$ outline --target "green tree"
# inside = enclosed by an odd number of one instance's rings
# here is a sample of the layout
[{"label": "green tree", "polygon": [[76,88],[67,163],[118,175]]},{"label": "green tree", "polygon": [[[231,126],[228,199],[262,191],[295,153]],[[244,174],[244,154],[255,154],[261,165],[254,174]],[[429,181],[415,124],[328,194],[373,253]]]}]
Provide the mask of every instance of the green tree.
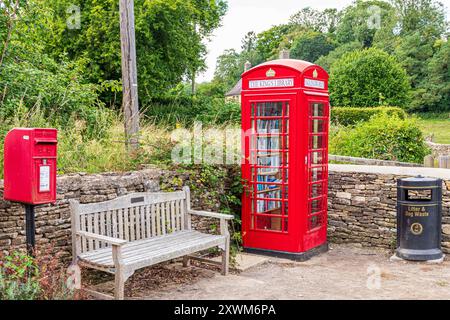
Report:
[{"label": "green tree", "polygon": [[327,55],[320,58],[316,61],[316,63],[324,68],[328,71],[330,71],[331,66],[345,54],[354,51],[363,49],[363,47],[361,43],[356,41],[355,42],[351,42],[340,46],[338,47]]},{"label": "green tree", "polygon": [[[227,6],[226,1],[194,0],[135,0],[135,18],[139,84],[141,100],[144,104],[154,97],[161,96],[172,89],[185,78],[193,78],[204,66],[206,52],[204,42],[220,24],[221,18],[225,13]],[[89,80],[94,83],[121,79],[121,61],[119,15],[118,0],[112,0],[29,0],[36,5],[36,11],[47,11],[46,19],[41,19],[35,34],[36,41],[45,44],[46,52],[57,59],[64,53],[72,60],[85,59],[89,61]],[[81,8],[81,28],[68,29],[66,21],[72,16],[66,11],[73,4]]]},{"label": "green tree", "polygon": [[412,34],[406,35],[400,38],[399,42],[394,52],[395,55],[402,66],[407,72],[409,76],[411,85],[413,89],[417,88],[422,80],[427,76],[427,67],[428,61],[432,58],[434,53],[433,44],[426,41],[420,36],[419,32],[417,32]]},{"label": "green tree", "polygon": [[278,25],[258,34],[257,37],[256,50],[257,50],[260,62],[268,61],[276,57],[281,43],[286,35],[290,32],[292,26],[288,25]]},{"label": "green tree", "polygon": [[367,1],[357,0],[354,4],[343,10],[341,19],[336,31],[336,37],[339,42],[343,44],[355,41],[359,41],[364,47],[371,47],[374,41],[379,34],[392,33],[396,22],[396,13],[394,8],[388,3],[384,1],[373,0]]},{"label": "green tree", "polygon": [[372,48],[346,54],[332,65],[331,70],[330,88],[332,105],[345,106],[372,107],[382,105],[389,105],[393,106],[406,107],[410,100],[410,87],[407,75],[405,71],[393,57],[378,49]]},{"label": "green tree", "polygon": [[425,76],[415,93],[413,102],[412,109],[416,111],[446,112],[450,111],[450,45],[448,41],[443,41],[439,44],[439,48],[435,55],[427,62],[427,76]]},{"label": "green tree", "polygon": [[[48,17],[49,12],[45,11],[38,15],[33,3],[21,3],[19,12],[9,11],[10,7],[0,7],[0,14],[5,17],[4,13],[8,10],[8,15],[14,22],[9,22],[5,19],[1,20],[0,30],[8,30],[7,34],[3,36],[0,70],[0,119],[4,120],[15,117],[26,122],[26,113],[32,109],[40,112],[52,123],[56,126],[67,126],[75,118],[83,121],[87,124],[88,134],[95,132],[98,133],[104,129],[101,118],[108,115],[103,112],[103,104],[98,101],[99,86],[87,82],[83,74],[86,69],[86,60],[69,61],[64,55],[57,61],[47,54],[43,44],[39,41],[35,41],[35,34],[29,30],[39,30],[39,23]],[[13,25],[12,30],[8,27]]]},{"label": "green tree", "polygon": [[448,22],[446,21],[444,5],[440,2],[435,0],[391,0],[399,16],[399,23],[398,28],[402,36],[418,32],[420,33],[421,37],[434,41],[440,38],[444,33],[448,31]]},{"label": "green tree", "polygon": [[339,24],[340,16],[338,10],[332,8],[321,11],[310,7],[306,7],[301,10],[295,14],[290,18],[290,24],[294,25],[297,28],[307,31],[313,31],[327,33],[334,33],[338,24]]},{"label": "green tree", "polygon": [[227,91],[234,87],[244,71],[244,62],[241,55],[233,49],[228,49],[223,54],[218,57],[216,67],[214,78],[214,81],[217,82],[223,83],[226,92]]},{"label": "green tree", "polygon": [[335,49],[335,45],[333,41],[323,33],[315,32],[304,32],[299,37],[294,40],[290,50],[291,58],[295,59],[299,59],[307,61],[313,62],[317,61],[320,57],[325,56]]}]

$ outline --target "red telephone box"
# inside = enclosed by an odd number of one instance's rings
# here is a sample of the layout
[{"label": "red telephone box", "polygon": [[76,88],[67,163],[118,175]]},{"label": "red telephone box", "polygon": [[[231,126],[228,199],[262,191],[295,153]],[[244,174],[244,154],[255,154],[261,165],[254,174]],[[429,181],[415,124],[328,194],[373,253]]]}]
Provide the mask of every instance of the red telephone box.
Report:
[{"label": "red telephone box", "polygon": [[56,182],[57,160],[57,129],[41,129],[15,128],[10,131],[5,138],[4,147],[4,199],[10,201],[33,205],[52,203],[56,202]]},{"label": "red telephone box", "polygon": [[328,137],[329,125],[329,113],[328,74],[323,68],[308,62],[297,60],[284,59],[264,63],[244,73],[242,77],[242,103],[243,153],[245,157],[242,167],[244,185],[242,223],[243,244],[246,251],[270,254],[301,260],[307,259],[313,254],[327,250]]}]

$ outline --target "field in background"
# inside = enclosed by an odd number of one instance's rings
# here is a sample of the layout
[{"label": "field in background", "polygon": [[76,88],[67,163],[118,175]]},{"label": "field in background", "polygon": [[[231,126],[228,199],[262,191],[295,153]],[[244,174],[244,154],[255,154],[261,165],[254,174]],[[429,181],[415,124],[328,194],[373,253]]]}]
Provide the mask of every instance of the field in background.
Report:
[{"label": "field in background", "polygon": [[424,133],[426,137],[433,135],[434,137],[433,142],[443,144],[450,144],[450,115],[446,114],[441,115],[429,114],[425,114],[423,115],[418,115],[419,119],[419,124]]}]

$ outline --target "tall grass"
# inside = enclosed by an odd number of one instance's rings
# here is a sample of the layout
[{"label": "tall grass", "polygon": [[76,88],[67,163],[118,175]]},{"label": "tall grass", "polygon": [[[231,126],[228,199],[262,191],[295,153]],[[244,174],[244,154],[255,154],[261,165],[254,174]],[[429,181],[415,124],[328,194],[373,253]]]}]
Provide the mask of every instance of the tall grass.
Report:
[{"label": "tall grass", "polygon": [[[196,102],[190,105],[184,104],[154,104],[143,109],[141,120],[140,140],[141,148],[132,155],[126,150],[122,114],[100,107],[92,113],[88,120],[81,120],[75,113],[68,119],[61,120],[62,115],[55,113],[49,114],[37,105],[30,109],[20,106],[16,109],[11,117],[0,119],[0,159],[3,159],[3,144],[4,138],[9,130],[15,127],[42,128],[49,127],[58,129],[59,133],[58,156],[58,166],[59,174],[82,172],[88,173],[111,172],[120,172],[138,169],[147,164],[153,165],[170,164],[172,149],[174,145],[171,141],[171,131],[176,128],[190,128],[197,121],[202,122],[205,130],[209,128],[220,129],[231,127],[236,127],[240,120],[240,106],[232,103],[226,103],[222,100],[215,103],[211,101]],[[207,145],[224,143],[219,139],[215,141],[214,137],[203,144]],[[3,161],[0,161],[0,178],[3,178]]]},{"label": "tall grass", "polygon": [[[113,171],[120,172],[138,169],[143,163],[156,163],[165,159],[170,159],[170,136],[168,130],[151,124],[142,124],[141,135],[142,147],[140,151],[130,156],[125,147],[125,138],[123,126],[123,120],[121,116],[113,113],[106,115],[99,113],[99,127],[93,131],[89,130],[85,122],[73,116],[70,120],[68,125],[61,126],[55,118],[47,117],[43,111],[37,107],[25,112],[21,112],[9,119],[0,119],[0,159],[3,159],[3,144],[5,136],[9,130],[16,127],[58,128],[58,168],[59,174],[74,173],[78,172],[93,173]],[[0,161],[0,177],[3,177],[3,161]],[[103,117],[107,117],[107,126],[103,121]]]}]

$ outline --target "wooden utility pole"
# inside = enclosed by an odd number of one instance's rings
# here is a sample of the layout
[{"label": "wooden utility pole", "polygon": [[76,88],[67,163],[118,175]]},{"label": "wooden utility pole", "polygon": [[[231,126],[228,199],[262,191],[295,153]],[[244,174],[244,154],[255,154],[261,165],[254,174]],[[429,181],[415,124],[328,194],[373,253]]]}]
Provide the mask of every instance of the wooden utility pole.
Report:
[{"label": "wooden utility pole", "polygon": [[122,60],[123,103],[123,108],[125,120],[125,135],[127,147],[131,152],[139,148],[139,121],[140,117],[139,112],[138,89],[137,74],[136,49],[134,14],[134,0],[119,0],[121,44]]}]

